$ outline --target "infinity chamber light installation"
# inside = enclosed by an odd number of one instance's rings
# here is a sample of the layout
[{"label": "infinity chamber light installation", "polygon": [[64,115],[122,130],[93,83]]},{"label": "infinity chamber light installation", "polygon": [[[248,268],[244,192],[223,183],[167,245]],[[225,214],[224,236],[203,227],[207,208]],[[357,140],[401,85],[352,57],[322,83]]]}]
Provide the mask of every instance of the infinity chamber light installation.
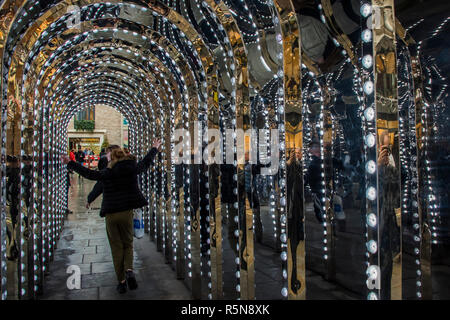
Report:
[{"label": "infinity chamber light installation", "polygon": [[87,0],[47,1],[0,0],[1,139],[1,299],[37,299],[42,291],[64,223],[67,206],[66,171],[60,157],[68,151],[67,125],[76,112],[100,104],[115,108],[128,119],[130,151],[139,157],[144,156],[155,137],[163,140],[163,149],[152,168],[141,176],[139,182],[150,203],[144,210],[147,232],[173,269],[175,278],[184,280],[195,299],[320,299],[334,297],[364,299],[449,299],[450,274],[450,232],[448,184],[449,150],[449,44],[447,1],[375,0],[191,0],[113,1]]}]

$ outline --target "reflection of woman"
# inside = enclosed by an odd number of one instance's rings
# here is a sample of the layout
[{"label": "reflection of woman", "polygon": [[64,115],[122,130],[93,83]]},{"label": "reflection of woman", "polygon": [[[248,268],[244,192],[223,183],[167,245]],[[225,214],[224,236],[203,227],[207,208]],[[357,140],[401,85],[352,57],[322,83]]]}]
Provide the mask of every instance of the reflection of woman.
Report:
[{"label": "reflection of woman", "polygon": [[323,203],[320,196],[321,190],[321,183],[322,179],[321,174],[322,173],[320,156],[321,156],[320,150],[320,146],[318,142],[312,142],[310,147],[311,159],[305,178],[305,183],[310,186],[312,196],[315,215],[319,223],[323,223],[324,221],[323,215],[324,215],[323,207]]},{"label": "reflection of woman", "polygon": [[137,288],[137,284],[133,270],[133,209],[140,208],[148,204],[146,200],[139,189],[137,175],[148,169],[161,145],[160,140],[154,140],[153,147],[143,160],[137,163],[135,157],[131,155],[126,155],[122,149],[114,149],[111,155],[111,161],[106,168],[100,171],[91,170],[74,161],[69,161],[67,156],[63,156],[63,163],[68,164],[68,168],[72,169],[87,179],[101,181],[103,182],[103,198],[100,215],[106,217],[106,227],[109,243],[110,243],[114,266],[119,283],[116,289],[121,293],[125,293],[127,286],[132,290]]},{"label": "reflection of woman", "polygon": [[253,210],[254,224],[255,236],[258,243],[262,242],[263,235],[262,224],[260,214],[260,204],[259,197],[256,185],[256,180],[257,176],[261,173],[261,164],[251,164],[249,161],[249,155],[247,152],[245,156],[246,162],[244,169],[245,173],[244,178],[245,191],[250,204],[250,206]]},{"label": "reflection of woman", "polygon": [[[209,248],[207,240],[209,239],[209,234],[207,230],[208,224],[207,217],[209,216],[209,212],[207,209],[209,202],[206,196],[208,189],[206,188],[207,178],[205,174],[207,172],[207,168],[205,164],[189,164],[190,174],[190,195],[192,211],[195,215],[198,209],[199,211],[200,221],[201,249],[202,253],[206,253]],[[193,156],[191,161],[194,161]]]},{"label": "reflection of woman", "polygon": [[381,298],[387,300],[391,300],[391,284],[393,269],[393,260],[400,250],[400,230],[396,220],[395,209],[399,207],[399,173],[397,169],[391,152],[388,132],[386,130],[381,132],[379,138],[380,144],[380,148],[378,160],[379,180],[379,196],[380,222],[379,226],[380,240],[380,263],[382,288],[381,293]]},{"label": "reflection of woman", "polygon": [[20,201],[19,197],[20,193],[20,176],[19,159],[14,156],[7,156],[6,180],[6,195],[7,203],[9,206],[9,213],[11,218],[12,226],[11,231],[7,229],[7,233],[9,241],[9,246],[10,254],[7,259],[13,260],[17,258],[18,253],[17,246],[15,242],[14,232],[16,227],[19,210],[19,205]]},{"label": "reflection of woman", "polygon": [[23,181],[22,183],[24,191],[24,194],[25,204],[28,209],[30,206],[32,187],[32,157],[27,155],[26,155],[24,156],[23,157],[23,165],[24,163],[22,170]]},{"label": "reflection of woman", "polygon": [[297,277],[297,249],[300,241],[304,240],[304,222],[303,199],[303,176],[301,158],[301,148],[297,148],[291,152],[289,159],[287,162],[287,188],[288,222],[288,236],[290,243],[290,247],[292,259],[292,265],[291,288],[295,295],[301,287],[301,283]]},{"label": "reflection of woman", "polygon": [[381,165],[393,167],[395,168],[395,162],[392,154],[389,135],[387,131],[385,130],[380,133],[380,148],[379,152],[378,163]]},{"label": "reflection of woman", "polygon": [[[235,220],[235,218],[237,211],[233,204],[237,201],[237,195],[232,191],[235,187],[236,183],[233,178],[234,174],[236,174],[236,169],[234,165],[230,164],[220,164],[221,186],[221,203],[226,206],[227,206],[229,216],[227,222],[228,231],[227,235],[230,246],[234,253],[236,251],[237,243],[236,237],[234,233],[238,228],[238,224]],[[222,210],[226,212],[227,210]]]},{"label": "reflection of woman", "polygon": [[[218,164],[211,164],[209,168],[208,175],[206,179],[207,183],[209,183],[209,211],[216,212],[216,200],[218,196],[219,188],[219,178],[220,172]],[[218,231],[214,229],[210,237],[211,241],[211,246],[216,248],[216,234],[214,234]],[[208,220],[206,224],[209,228],[209,224]],[[206,214],[209,214],[208,209]]]},{"label": "reflection of woman", "polygon": [[[32,191],[32,157],[27,155],[22,157],[23,161],[22,176],[22,183],[24,203],[26,207],[23,211],[25,214],[23,220],[25,227],[24,235],[27,237],[29,236],[29,224],[28,215],[29,215],[28,211],[30,208],[31,197]],[[30,213],[30,217],[32,216]]]}]

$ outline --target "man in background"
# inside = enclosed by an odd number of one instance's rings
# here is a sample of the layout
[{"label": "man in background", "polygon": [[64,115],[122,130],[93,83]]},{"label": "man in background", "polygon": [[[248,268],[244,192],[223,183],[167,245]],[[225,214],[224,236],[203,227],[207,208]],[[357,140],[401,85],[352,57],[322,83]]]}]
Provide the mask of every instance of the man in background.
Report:
[{"label": "man in background", "polygon": [[[85,156],[85,154],[82,150],[81,146],[79,144],[78,149],[78,150],[75,154],[75,156],[76,162],[82,165],[83,165]],[[81,179],[81,175],[79,175],[79,179]]]},{"label": "man in background", "polygon": [[78,150],[75,154],[76,162],[82,165],[84,161],[85,156],[85,152],[83,152],[81,146],[78,146]]}]

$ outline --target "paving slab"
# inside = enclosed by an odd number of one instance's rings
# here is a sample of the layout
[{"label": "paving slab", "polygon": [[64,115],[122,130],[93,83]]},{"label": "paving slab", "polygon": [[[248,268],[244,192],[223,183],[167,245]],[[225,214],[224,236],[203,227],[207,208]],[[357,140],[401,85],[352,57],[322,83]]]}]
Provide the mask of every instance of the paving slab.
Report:
[{"label": "paving slab", "polygon": [[96,253],[102,253],[111,252],[111,250],[109,246],[110,245],[97,245],[96,248]]},{"label": "paving slab", "polygon": [[92,263],[92,274],[100,273],[104,273],[106,272],[110,273],[114,273],[114,269],[112,261],[110,262],[98,262]]},{"label": "paving slab", "polygon": [[[111,253],[103,253],[99,254],[84,254],[83,257],[83,263],[103,262],[112,262],[112,257]],[[95,247],[91,247],[94,248],[95,250]]]},{"label": "paving slab", "polygon": [[89,246],[95,246],[100,245],[109,246],[108,241],[106,237],[101,238],[89,239]]}]

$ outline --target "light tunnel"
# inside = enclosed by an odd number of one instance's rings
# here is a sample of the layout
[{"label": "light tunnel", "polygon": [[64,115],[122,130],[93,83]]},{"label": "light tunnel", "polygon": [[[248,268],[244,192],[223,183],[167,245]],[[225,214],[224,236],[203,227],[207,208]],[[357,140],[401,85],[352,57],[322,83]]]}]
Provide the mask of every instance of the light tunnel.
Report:
[{"label": "light tunnel", "polygon": [[43,292],[64,223],[67,206],[66,167],[60,160],[68,149],[67,126],[76,112],[100,104],[117,109],[129,122],[130,151],[140,159],[149,151],[153,138],[162,138],[163,148],[149,171],[139,177],[140,188],[151,204],[143,208],[146,232],[173,270],[173,277],[184,281],[195,299],[320,299],[323,289],[311,281],[319,277],[357,300],[448,299],[450,278],[450,232],[448,184],[449,153],[448,26],[449,4],[445,1],[372,0],[154,0],[147,1],[57,0],[35,1],[0,0],[1,139],[1,299],[38,299]]}]

